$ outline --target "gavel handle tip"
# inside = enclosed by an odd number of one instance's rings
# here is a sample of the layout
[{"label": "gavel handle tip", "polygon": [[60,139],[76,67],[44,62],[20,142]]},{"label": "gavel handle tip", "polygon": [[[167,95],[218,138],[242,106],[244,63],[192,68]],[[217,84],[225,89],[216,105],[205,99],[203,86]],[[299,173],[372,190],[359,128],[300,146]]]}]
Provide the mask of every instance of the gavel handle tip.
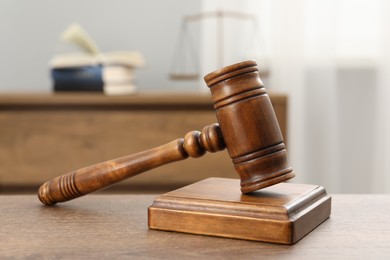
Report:
[{"label": "gavel handle tip", "polygon": [[46,182],[39,188],[38,195],[39,200],[45,205],[48,206],[52,206],[56,204],[56,202],[52,200],[51,196],[50,198],[49,188],[49,184],[50,183]]}]

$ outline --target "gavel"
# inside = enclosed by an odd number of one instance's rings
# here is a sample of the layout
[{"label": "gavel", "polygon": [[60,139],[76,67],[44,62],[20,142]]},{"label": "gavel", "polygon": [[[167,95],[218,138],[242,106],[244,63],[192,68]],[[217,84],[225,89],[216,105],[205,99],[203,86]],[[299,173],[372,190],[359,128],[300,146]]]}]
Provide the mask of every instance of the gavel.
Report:
[{"label": "gavel", "polygon": [[216,152],[226,149],[240,178],[241,192],[245,194],[282,182],[294,177],[294,173],[287,160],[287,152],[275,113],[268,95],[259,76],[258,67],[255,61],[250,60],[224,67],[205,76],[204,79],[210,90],[218,123],[207,126],[201,131],[191,131],[183,137],[161,146],[145,151],[86,167],[55,178],[45,183],[39,188],[38,195],[40,201],[46,205],[53,205],[59,202],[63,202],[100,190],[123,180],[154,168],[190,157],[199,158],[207,152]]}]

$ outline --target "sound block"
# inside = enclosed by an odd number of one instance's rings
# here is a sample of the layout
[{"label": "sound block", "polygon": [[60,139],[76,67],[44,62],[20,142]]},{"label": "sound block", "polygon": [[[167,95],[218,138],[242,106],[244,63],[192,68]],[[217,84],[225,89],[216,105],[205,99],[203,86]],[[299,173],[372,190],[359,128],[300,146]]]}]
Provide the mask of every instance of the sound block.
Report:
[{"label": "sound block", "polygon": [[194,234],[216,236],[259,241],[286,244],[294,244],[328,218],[331,212],[331,198],[322,186],[302,184],[280,183],[246,195],[240,193],[240,180],[221,178],[209,178],[159,196],[154,201],[148,209],[148,225],[150,229],[182,232]]}]

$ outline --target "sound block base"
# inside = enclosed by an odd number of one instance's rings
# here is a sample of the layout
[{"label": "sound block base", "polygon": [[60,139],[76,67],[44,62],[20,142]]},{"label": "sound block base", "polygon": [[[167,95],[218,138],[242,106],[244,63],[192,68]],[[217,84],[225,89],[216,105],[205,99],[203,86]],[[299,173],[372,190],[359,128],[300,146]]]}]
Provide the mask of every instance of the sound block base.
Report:
[{"label": "sound block base", "polygon": [[328,218],[331,212],[331,198],[322,186],[302,184],[280,183],[246,195],[240,193],[240,180],[221,178],[209,178],[159,196],[154,201],[148,209],[148,225],[150,229],[182,232],[194,234],[216,236],[259,241],[286,244],[294,244]]}]

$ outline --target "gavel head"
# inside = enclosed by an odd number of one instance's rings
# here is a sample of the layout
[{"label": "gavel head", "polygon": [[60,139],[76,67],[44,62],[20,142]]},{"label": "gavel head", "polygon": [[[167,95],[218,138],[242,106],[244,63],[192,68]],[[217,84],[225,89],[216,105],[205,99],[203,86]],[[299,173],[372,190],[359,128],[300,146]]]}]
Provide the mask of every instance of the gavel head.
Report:
[{"label": "gavel head", "polygon": [[255,61],[247,61],[222,68],[205,76],[204,79],[210,89],[214,106],[224,141],[230,157],[231,157],[235,168],[241,179],[241,192],[247,193],[293,178],[295,175],[291,167],[288,166],[287,157],[287,153],[278,122],[268,95],[259,76],[257,65]]}]

